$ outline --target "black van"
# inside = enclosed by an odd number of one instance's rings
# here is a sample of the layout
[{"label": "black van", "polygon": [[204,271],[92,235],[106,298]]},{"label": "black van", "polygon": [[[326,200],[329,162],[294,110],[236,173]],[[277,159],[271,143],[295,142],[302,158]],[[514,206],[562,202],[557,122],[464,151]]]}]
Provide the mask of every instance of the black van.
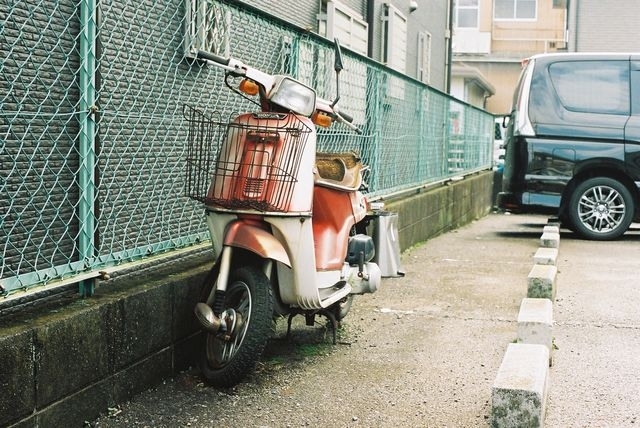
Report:
[{"label": "black van", "polygon": [[614,239],[622,235],[633,221],[640,220],[640,53],[627,54],[617,53],[563,53],[537,55],[526,60],[514,95],[512,109],[505,140],[505,162],[502,191],[498,196],[498,204],[501,208],[517,212],[556,213],[564,225],[584,238],[596,240]]}]

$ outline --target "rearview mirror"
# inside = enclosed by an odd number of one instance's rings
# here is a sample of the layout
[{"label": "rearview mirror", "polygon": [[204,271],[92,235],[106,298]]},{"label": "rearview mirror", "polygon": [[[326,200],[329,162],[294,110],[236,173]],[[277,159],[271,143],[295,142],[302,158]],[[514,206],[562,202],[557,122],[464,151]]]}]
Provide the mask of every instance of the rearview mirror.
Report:
[{"label": "rearview mirror", "polygon": [[341,48],[339,42],[339,41],[336,37],[334,40],[334,69],[338,74],[343,68],[342,59]]},{"label": "rearview mirror", "polygon": [[339,41],[336,37],[334,40],[334,69],[336,73],[336,97],[331,104],[332,109],[336,105],[340,98],[339,80],[339,76],[340,72],[343,68],[341,49],[340,46]]}]

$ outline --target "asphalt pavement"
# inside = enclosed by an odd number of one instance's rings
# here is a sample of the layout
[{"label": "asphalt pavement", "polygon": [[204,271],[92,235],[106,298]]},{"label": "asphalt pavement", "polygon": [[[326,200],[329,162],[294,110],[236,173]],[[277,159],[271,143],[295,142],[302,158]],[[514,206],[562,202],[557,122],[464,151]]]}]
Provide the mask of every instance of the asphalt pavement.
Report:
[{"label": "asphalt pavement", "polygon": [[554,340],[557,348],[554,352],[554,363],[550,373],[551,382],[546,421],[547,427],[631,427],[640,426],[640,236],[639,225],[632,225],[633,229],[617,241],[601,242],[578,240],[568,231],[561,231],[557,283],[558,287],[554,311]]},{"label": "asphalt pavement", "polygon": [[[380,427],[480,427],[489,425],[491,408],[491,387],[508,344],[517,338],[517,315],[522,298],[526,297],[526,283],[547,217],[494,213],[459,229],[439,236],[404,252],[402,261],[406,277],[385,279],[378,293],[358,297],[339,334],[339,345],[332,345],[324,327],[296,323],[292,336],[286,339],[281,324],[256,372],[235,388],[220,391],[203,384],[195,369],[167,381],[124,404],[114,406],[107,415],[90,424],[100,427],[139,426],[293,427],[298,426]],[[636,272],[640,251],[640,231],[636,229],[614,242],[582,241],[563,228],[560,241],[553,334],[555,346],[551,368],[546,427],[632,427],[640,424],[640,383],[637,366],[640,361],[640,275]]]}]

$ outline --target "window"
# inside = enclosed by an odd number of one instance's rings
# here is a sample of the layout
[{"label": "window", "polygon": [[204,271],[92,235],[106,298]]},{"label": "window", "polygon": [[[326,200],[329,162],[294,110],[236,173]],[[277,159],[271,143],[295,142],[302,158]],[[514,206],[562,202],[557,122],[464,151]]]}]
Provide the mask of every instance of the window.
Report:
[{"label": "window", "polygon": [[[407,30],[407,19],[399,10],[392,5],[386,2],[385,9],[382,44],[383,61],[386,65],[402,73],[406,73]],[[388,95],[400,99],[404,99],[404,81],[394,76],[389,76],[387,87]]]},{"label": "window", "polygon": [[229,11],[224,11],[221,6],[210,0],[185,0],[185,26],[184,49],[185,56],[194,58],[198,50],[204,51],[220,55],[220,56],[229,57],[229,41],[230,15]]},{"label": "window", "polygon": [[331,1],[321,1],[322,12],[319,16],[319,34],[320,34],[331,40],[338,38],[341,45],[349,48],[363,55],[367,55],[368,45],[368,24],[356,12],[339,2]]},{"label": "window", "polygon": [[[368,25],[358,13],[338,1],[330,0],[320,0],[321,12],[318,16],[319,25],[318,33],[330,40],[337,38],[341,45],[363,55],[368,55]],[[336,77],[333,67],[334,53],[332,48],[320,48],[316,42],[302,40],[299,44],[298,61],[298,78],[304,81],[312,82],[319,96],[328,100],[333,100],[336,94]],[[348,53],[343,51],[343,57],[345,69],[340,78],[340,108],[349,113],[354,119],[354,123],[362,125],[366,122],[367,98],[366,100],[367,66],[358,62],[350,61]],[[323,141],[323,150],[329,149]]]},{"label": "window", "polygon": [[632,110],[632,114],[637,116],[640,115],[640,64],[636,61],[632,61],[631,82],[631,87],[632,101],[631,101],[633,112]]},{"label": "window", "polygon": [[418,35],[417,66],[417,79],[425,83],[430,83],[430,72],[431,50],[431,34],[427,32],[419,32]]},{"label": "window", "polygon": [[384,26],[383,47],[383,62],[390,67],[405,74],[406,68],[407,25],[407,20],[405,16],[400,13],[395,7],[388,3],[384,6],[386,7]]},{"label": "window", "polygon": [[455,0],[455,5],[454,26],[457,28],[468,28],[475,29],[479,28],[479,0]]},{"label": "window", "polygon": [[630,110],[629,89],[629,63],[625,61],[574,61],[553,63],[550,67],[549,72],[553,86],[563,106],[568,110],[578,112],[628,115]]},{"label": "window", "polygon": [[494,7],[494,19],[499,20],[535,20],[537,16],[537,0],[495,0]]}]

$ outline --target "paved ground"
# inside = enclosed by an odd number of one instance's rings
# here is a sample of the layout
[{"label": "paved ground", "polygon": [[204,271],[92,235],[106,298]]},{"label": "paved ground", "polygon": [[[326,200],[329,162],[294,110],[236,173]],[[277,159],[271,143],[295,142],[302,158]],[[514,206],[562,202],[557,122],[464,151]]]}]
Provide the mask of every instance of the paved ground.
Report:
[{"label": "paved ground", "polygon": [[[148,426],[294,427],[299,426],[379,427],[393,426],[458,427],[488,426],[491,387],[508,343],[516,339],[516,320],[521,299],[526,296],[526,280],[547,217],[492,214],[470,225],[431,240],[402,254],[406,278],[384,279],[382,288],[376,294],[358,297],[339,334],[339,345],[332,346],[324,327],[297,325],[291,338],[284,338],[284,322],[278,323],[278,334],[271,342],[257,372],[235,388],[221,391],[203,385],[195,369],[143,394],[91,424],[99,427]],[[634,271],[640,252],[640,233],[634,232],[611,244],[575,240],[570,232],[563,231],[560,246],[557,302],[554,306],[556,347],[546,423],[548,427],[616,427],[640,425],[640,383],[637,378],[640,346],[640,317],[637,310],[640,299],[640,279]]]},{"label": "paved ground", "polygon": [[636,229],[614,242],[598,242],[577,240],[568,232],[561,234],[558,282],[558,289],[554,311],[555,360],[551,372],[551,385],[546,423],[550,427],[627,427],[640,426],[640,268],[640,231]]}]

